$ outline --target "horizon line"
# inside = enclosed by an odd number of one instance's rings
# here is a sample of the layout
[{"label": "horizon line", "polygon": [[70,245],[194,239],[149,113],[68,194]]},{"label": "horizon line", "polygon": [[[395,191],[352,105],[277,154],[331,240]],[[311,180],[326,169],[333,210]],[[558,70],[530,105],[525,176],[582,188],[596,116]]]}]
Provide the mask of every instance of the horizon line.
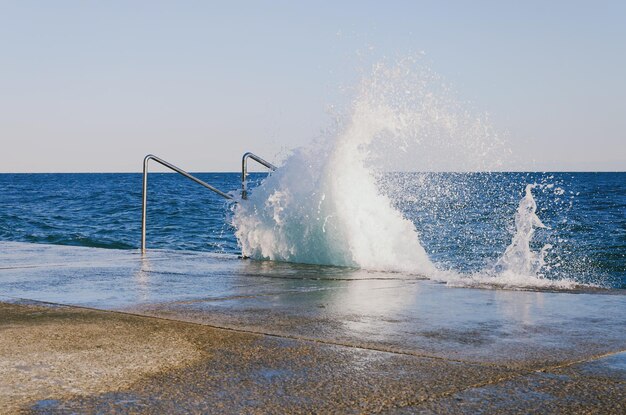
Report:
[{"label": "horizon line", "polygon": [[[514,170],[485,170],[469,171],[435,170],[417,171],[413,170],[409,171],[386,171],[383,173],[440,173],[463,174],[488,173],[626,173],[626,169],[622,170],[532,170],[526,170],[516,169]],[[48,171],[20,172],[0,171],[0,174],[143,174],[143,171]],[[195,171],[189,170],[188,173],[203,174],[241,174],[241,171]],[[149,174],[178,174],[177,172],[169,171],[150,171]],[[248,175],[256,173],[263,174],[268,174],[272,172],[260,171],[248,171]]]}]

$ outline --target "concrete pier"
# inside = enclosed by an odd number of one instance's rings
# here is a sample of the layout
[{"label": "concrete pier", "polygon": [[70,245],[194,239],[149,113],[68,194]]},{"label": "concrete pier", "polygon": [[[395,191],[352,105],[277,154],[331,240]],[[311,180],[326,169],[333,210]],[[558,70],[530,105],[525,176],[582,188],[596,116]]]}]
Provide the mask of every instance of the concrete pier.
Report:
[{"label": "concrete pier", "polygon": [[242,260],[231,256],[187,252],[153,251],[142,257],[138,252],[0,242],[0,411],[4,413],[509,413],[624,413],[626,409],[626,299],[624,291],[582,290],[574,292],[523,291],[450,287],[409,275]]}]

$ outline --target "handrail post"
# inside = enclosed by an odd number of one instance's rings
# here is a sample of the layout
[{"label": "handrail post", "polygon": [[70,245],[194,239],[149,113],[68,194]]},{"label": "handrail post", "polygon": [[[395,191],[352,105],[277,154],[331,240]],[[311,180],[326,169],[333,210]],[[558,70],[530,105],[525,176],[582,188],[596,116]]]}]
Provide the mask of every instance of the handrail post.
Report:
[{"label": "handrail post", "polygon": [[184,176],[208,189],[229,200],[234,200],[233,196],[221,191],[214,187],[172,164],[151,154],[145,156],[143,163],[143,178],[142,201],[142,220],[141,253],[145,255],[146,247],[146,231],[147,209],[147,196],[148,174],[148,162],[152,160]]},{"label": "handrail post", "polygon": [[273,165],[273,164],[250,152],[246,152],[242,157],[242,173],[241,177],[242,183],[242,190],[241,195],[243,200],[247,199],[247,162],[248,158],[250,158],[262,165],[268,168],[272,171],[276,171],[277,167]]},{"label": "handrail post", "polygon": [[242,173],[241,177],[242,183],[242,191],[241,196],[243,200],[247,200],[247,179],[246,181],[247,175],[247,155],[250,153],[245,153],[242,158]]},{"label": "handrail post", "polygon": [[142,223],[141,246],[141,253],[145,255],[146,245],[146,227],[147,205],[147,195],[148,173],[148,162],[153,155],[148,155],[144,158],[143,165],[143,176],[142,199]]}]

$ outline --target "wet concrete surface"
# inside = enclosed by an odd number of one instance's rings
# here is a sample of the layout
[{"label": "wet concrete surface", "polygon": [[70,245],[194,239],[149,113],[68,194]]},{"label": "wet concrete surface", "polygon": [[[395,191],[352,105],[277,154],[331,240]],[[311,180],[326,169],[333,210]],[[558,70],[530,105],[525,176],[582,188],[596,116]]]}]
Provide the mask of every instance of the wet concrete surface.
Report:
[{"label": "wet concrete surface", "polygon": [[[48,308],[39,303],[24,303],[22,299],[69,305],[73,313],[98,313],[105,322],[127,317],[141,334],[158,327],[175,332],[178,343],[167,343],[167,336],[145,336],[153,351],[145,356],[144,363],[175,347],[178,358],[130,377],[124,370],[127,360],[111,361],[112,368],[99,370],[118,381],[98,383],[83,377],[84,389],[42,387],[22,395],[9,393],[9,400],[28,412],[43,413],[285,413],[335,412],[342,413],[384,412],[395,413],[521,413],[544,412],[623,413],[625,400],[626,298],[623,291],[584,290],[575,292],[520,291],[448,287],[411,275],[241,260],[231,256],[184,252],[151,251],[144,258],[136,252],[12,243],[0,243],[0,300],[27,311],[29,307]],[[49,335],[51,329],[90,333],[94,329],[70,319],[55,322],[44,332],[27,322],[11,323],[0,307],[0,344],[10,344],[5,333],[20,333],[25,339]],[[0,381],[4,391],[25,367],[26,358],[10,367],[12,375]],[[110,335],[109,348],[125,355],[120,338]],[[59,353],[52,342],[41,356],[52,358]],[[76,340],[89,350],[97,350],[86,335]],[[47,381],[63,384],[61,372],[51,372]],[[16,360],[10,351],[1,351],[4,363]],[[73,370],[82,374],[79,363]]]},{"label": "wet concrete surface", "polygon": [[140,321],[135,317],[119,314],[113,315],[96,311],[27,302],[13,303],[0,303],[0,413],[14,413],[31,402],[56,397],[96,394],[113,389],[125,388],[145,376],[192,363],[200,357],[200,353],[179,328],[161,324],[156,321]]},{"label": "wet concrete surface", "polygon": [[[415,413],[434,414],[454,413],[471,414],[488,412],[515,413],[593,413],[601,414],[612,413],[626,413],[626,383],[623,378],[626,372],[623,366],[615,365],[617,359],[623,362],[626,354],[621,353],[562,368],[546,369],[497,383],[468,389],[454,393],[447,397],[395,409],[389,412],[397,414],[411,414]],[[602,375],[603,369],[610,371],[610,375],[606,372]],[[594,368],[604,368],[596,371]]]}]

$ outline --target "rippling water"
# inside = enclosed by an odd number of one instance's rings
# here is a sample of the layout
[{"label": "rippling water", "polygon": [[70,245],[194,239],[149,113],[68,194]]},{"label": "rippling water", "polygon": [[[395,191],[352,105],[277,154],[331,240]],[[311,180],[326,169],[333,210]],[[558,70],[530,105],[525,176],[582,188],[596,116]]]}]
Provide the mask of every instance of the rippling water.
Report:
[{"label": "rippling water", "polygon": [[[582,283],[591,283],[616,288],[626,288],[626,173],[485,173],[463,174],[441,173],[393,173],[380,178],[382,183],[404,183],[392,199],[403,215],[414,223],[430,260],[439,267],[467,273],[476,272],[495,262],[503,253],[515,232],[514,214],[527,184],[539,183],[533,192],[538,207],[537,214],[548,229],[537,229],[531,244],[537,249],[550,244],[546,257],[546,278],[569,278]],[[141,218],[141,174],[0,174],[0,240],[87,246],[120,249],[135,249],[139,247]],[[240,254],[234,230],[229,224],[231,212],[227,201],[177,175],[154,173],[150,175],[147,244],[149,248],[184,249]],[[238,173],[201,173],[197,176],[224,191],[236,191],[240,185]],[[252,181],[257,182],[266,176],[262,174],[252,174]],[[437,189],[423,185],[430,182],[438,183]],[[390,184],[386,191],[395,192]]]}]

